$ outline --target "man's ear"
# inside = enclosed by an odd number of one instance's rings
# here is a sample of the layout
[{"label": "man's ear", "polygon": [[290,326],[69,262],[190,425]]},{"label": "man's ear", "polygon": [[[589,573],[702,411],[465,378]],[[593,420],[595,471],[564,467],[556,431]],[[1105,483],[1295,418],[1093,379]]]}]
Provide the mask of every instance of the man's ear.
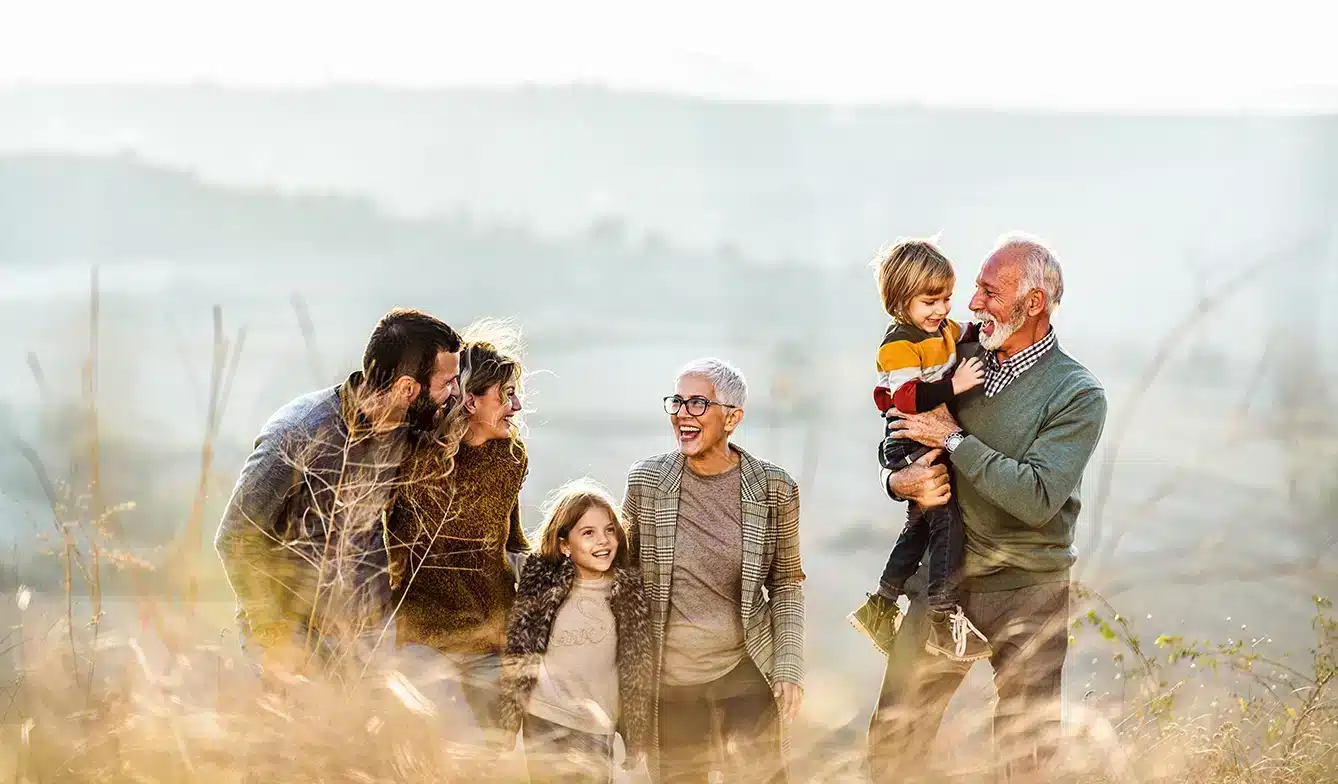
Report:
[{"label": "man's ear", "polygon": [[407,406],[421,393],[421,384],[410,376],[398,377],[390,389],[391,397],[396,404]]},{"label": "man's ear", "polygon": [[1030,317],[1039,315],[1044,311],[1046,304],[1047,296],[1043,290],[1037,289],[1032,292],[1028,295],[1027,308],[1027,313]]}]

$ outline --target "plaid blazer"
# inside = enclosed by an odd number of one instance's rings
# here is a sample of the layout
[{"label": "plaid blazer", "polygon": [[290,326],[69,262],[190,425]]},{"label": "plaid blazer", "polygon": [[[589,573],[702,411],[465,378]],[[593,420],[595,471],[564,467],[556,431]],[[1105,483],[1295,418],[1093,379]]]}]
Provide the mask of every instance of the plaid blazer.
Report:
[{"label": "plaid blazer", "polygon": [[[799,534],[800,503],[797,484],[783,469],[754,457],[738,447],[732,447],[740,457],[743,549],[741,612],[747,653],[770,684],[782,681],[802,685],[804,674],[804,606]],[[623,510],[633,562],[640,566],[651,617],[657,674],[662,663],[664,635],[670,600],[681,481],[687,458],[674,451],[638,461],[629,471]],[[652,767],[658,742],[658,699],[652,733]]]}]

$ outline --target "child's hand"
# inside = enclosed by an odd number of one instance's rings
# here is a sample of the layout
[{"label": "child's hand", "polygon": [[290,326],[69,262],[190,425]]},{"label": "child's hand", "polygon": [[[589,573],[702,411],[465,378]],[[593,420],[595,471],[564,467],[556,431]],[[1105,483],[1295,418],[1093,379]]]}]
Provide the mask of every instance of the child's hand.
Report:
[{"label": "child's hand", "polygon": [[983,365],[978,357],[971,357],[962,362],[954,373],[952,384],[954,394],[959,395],[983,383],[984,379]]}]

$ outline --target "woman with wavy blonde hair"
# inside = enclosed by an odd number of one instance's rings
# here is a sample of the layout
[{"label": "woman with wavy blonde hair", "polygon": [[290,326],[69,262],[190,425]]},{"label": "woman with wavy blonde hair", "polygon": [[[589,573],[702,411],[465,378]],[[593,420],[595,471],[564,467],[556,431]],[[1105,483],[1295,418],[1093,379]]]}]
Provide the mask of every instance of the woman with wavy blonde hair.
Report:
[{"label": "woman with wavy blonde hair", "polygon": [[527,455],[519,434],[523,369],[519,356],[519,333],[505,322],[484,321],[464,330],[460,364],[460,397],[437,432],[440,449],[425,450],[410,464],[387,528],[396,612],[396,640],[402,660],[415,684],[445,717],[455,739],[469,739],[475,729],[484,732],[483,741],[497,725],[498,683],[507,616],[514,601],[519,561],[530,548],[521,524],[519,495],[528,471]]}]

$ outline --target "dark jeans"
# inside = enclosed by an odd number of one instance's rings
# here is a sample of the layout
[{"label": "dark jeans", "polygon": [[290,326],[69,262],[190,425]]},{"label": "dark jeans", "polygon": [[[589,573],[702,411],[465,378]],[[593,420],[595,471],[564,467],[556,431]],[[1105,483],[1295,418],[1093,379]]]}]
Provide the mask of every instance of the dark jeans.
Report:
[{"label": "dark jeans", "polygon": [[764,782],[782,784],[788,780],[781,747],[779,713],[771,688],[750,658],[746,656],[731,672],[716,681],[694,686],[661,686],[659,703],[659,783],[697,782],[705,784],[712,770],[721,771],[725,782]]},{"label": "dark jeans", "polygon": [[931,450],[927,447],[913,440],[904,438],[893,438],[892,423],[903,418],[899,416],[892,416],[886,418],[884,439],[879,443],[879,462],[882,467],[894,471],[903,469]]},{"label": "dark jeans", "polygon": [[928,577],[927,592],[930,603],[935,609],[950,610],[958,603],[958,590],[964,553],[964,526],[959,506],[954,495],[945,506],[923,509],[913,502],[908,505],[907,521],[890,555],[880,580],[880,592],[893,598],[905,591],[906,581],[919,569],[922,560],[927,562]]},{"label": "dark jeans", "polygon": [[[907,521],[889,557],[880,580],[880,593],[894,598],[905,590],[906,580],[917,571],[922,561],[927,561],[929,578],[928,594],[935,609],[950,610],[957,602],[958,580],[964,554],[964,530],[961,513],[954,492],[947,505],[923,510],[913,503],[908,504]],[[894,471],[901,470],[928,452],[929,448],[909,439],[893,438],[892,423],[901,418],[894,416],[887,419],[884,437],[879,446],[879,462],[882,467]]]},{"label": "dark jeans", "polygon": [[612,780],[613,739],[611,735],[597,735],[580,731],[527,714],[523,720],[522,734],[528,772],[531,782],[551,782],[555,784],[582,784],[587,783],[606,784]]},{"label": "dark jeans", "polygon": [[[961,604],[968,617],[989,640],[994,654],[990,658],[998,700],[993,714],[994,762],[1005,780],[1043,780],[1042,767],[1056,754],[1060,726],[1062,673],[1068,644],[1069,583],[1065,581],[985,593],[965,591]],[[902,781],[908,776],[921,772],[947,706],[971,666],[925,652],[928,603],[919,595],[912,597],[910,611],[893,644],[869,734],[869,762],[873,782]]]}]

